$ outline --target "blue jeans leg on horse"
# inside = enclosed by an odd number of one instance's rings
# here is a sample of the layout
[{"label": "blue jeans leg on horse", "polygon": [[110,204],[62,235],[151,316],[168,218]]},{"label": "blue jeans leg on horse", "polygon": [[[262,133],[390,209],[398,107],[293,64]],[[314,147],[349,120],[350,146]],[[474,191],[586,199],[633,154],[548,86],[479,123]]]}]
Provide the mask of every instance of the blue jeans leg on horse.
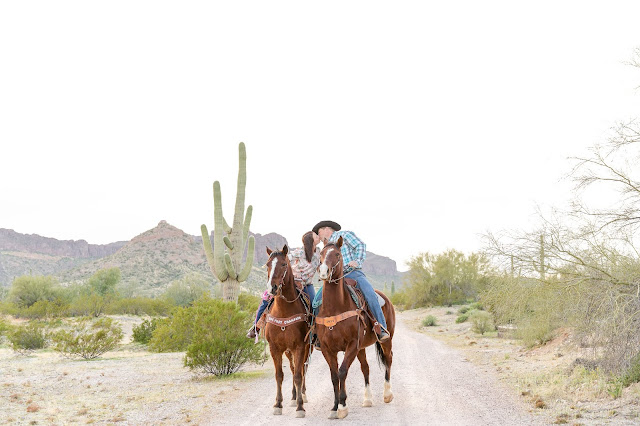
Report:
[{"label": "blue jeans leg on horse", "polygon": [[316,294],[313,284],[308,284],[303,287],[303,290],[309,297],[310,302],[313,302]]},{"label": "blue jeans leg on horse", "polygon": [[356,280],[357,284],[356,287],[362,292],[368,306],[380,325],[386,330],[387,328],[386,321],[379,303],[377,294],[375,292],[373,287],[369,282],[363,272],[359,270],[354,270],[345,275],[346,278],[350,278]]},{"label": "blue jeans leg on horse", "polygon": [[269,301],[264,299],[258,309],[255,320],[254,319],[254,324],[256,324],[263,313],[267,306]]}]

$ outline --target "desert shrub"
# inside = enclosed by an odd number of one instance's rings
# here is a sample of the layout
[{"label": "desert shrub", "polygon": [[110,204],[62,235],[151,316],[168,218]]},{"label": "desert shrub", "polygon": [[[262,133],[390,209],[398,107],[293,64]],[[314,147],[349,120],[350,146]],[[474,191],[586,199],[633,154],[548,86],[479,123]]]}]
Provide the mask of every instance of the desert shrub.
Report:
[{"label": "desert shrub", "polygon": [[262,301],[260,297],[252,294],[246,293],[240,293],[238,297],[238,303],[237,301],[238,306],[241,310],[246,312],[255,313]]},{"label": "desert shrub", "polygon": [[427,317],[422,320],[422,326],[425,327],[435,326],[437,325],[437,321],[436,317],[432,315],[428,315]]},{"label": "desert shrub", "polygon": [[624,387],[627,387],[634,383],[640,382],[640,353],[631,360],[630,366],[624,373],[621,378],[621,381]]},{"label": "desert shrub", "polygon": [[162,316],[166,316],[173,307],[168,300],[161,299],[157,299],[145,297],[137,297],[133,298],[126,298],[112,301],[105,306],[104,311],[106,314],[117,315],[115,314],[135,315]]},{"label": "desert shrub", "polygon": [[480,302],[474,302],[476,303],[472,303],[469,307],[469,309],[474,310],[472,309],[483,311],[481,310],[485,310],[484,305]]},{"label": "desert shrub", "polygon": [[191,369],[215,375],[226,375],[234,373],[243,365],[248,362],[264,363],[266,359],[265,347],[264,343],[256,344],[251,340],[245,337],[246,330],[251,324],[251,319],[234,303],[226,303],[216,300],[212,306],[190,308],[198,311],[197,319],[194,325],[192,342],[188,345],[184,361],[185,366]]},{"label": "desert shrub", "polygon": [[407,293],[403,291],[398,291],[400,292],[391,293],[390,300],[396,309],[402,310],[407,308],[408,298]]},{"label": "desert shrub", "polygon": [[456,323],[463,323],[467,321],[469,317],[469,315],[465,313],[466,314],[459,315],[456,319]]},{"label": "desert shrub", "polygon": [[158,319],[153,319],[149,320],[145,320],[137,326],[133,326],[133,341],[139,343],[148,344],[152,337],[153,333],[157,327],[158,323]]},{"label": "desert shrub", "polygon": [[119,325],[110,318],[106,317],[94,321],[86,317],[77,320],[69,330],[61,330],[52,335],[52,339],[54,344],[53,348],[62,354],[67,357],[80,357],[86,359],[93,359],[115,348],[119,343],[122,338],[123,334],[122,330]]},{"label": "desert shrub", "polygon": [[9,321],[4,320],[6,319],[0,318],[0,338],[1,338],[10,330],[10,326],[8,322]]},{"label": "desert shrub", "polygon": [[479,334],[484,335],[486,332],[495,330],[495,327],[493,319],[490,313],[485,311],[479,310],[474,310],[470,313],[469,318],[472,323],[472,331]]},{"label": "desert shrub", "polygon": [[14,351],[18,352],[22,354],[27,354],[35,350],[45,348],[48,343],[48,333],[44,325],[36,321],[32,321],[25,325],[14,327],[8,331],[8,339]]},{"label": "desert shrub", "polygon": [[29,307],[38,301],[47,300],[53,301],[56,296],[56,292],[57,280],[50,276],[36,276],[26,275],[15,278],[12,283],[9,298],[17,307],[22,308]]},{"label": "desert shrub", "polygon": [[48,300],[40,300],[28,307],[17,310],[14,315],[18,317],[34,319],[53,319],[67,316],[69,306],[59,299],[57,298],[52,301]]},{"label": "desert shrub", "polygon": [[464,306],[458,309],[458,314],[462,315],[463,314],[467,313],[470,309],[468,306]]},{"label": "desert shrub", "polygon": [[180,306],[184,307],[192,304],[197,300],[211,293],[211,285],[206,279],[199,274],[192,273],[178,280],[171,282],[162,297],[175,306]]},{"label": "desert shrub", "polygon": [[179,307],[172,310],[168,318],[158,320],[156,327],[149,342],[149,349],[156,352],[176,352],[185,351],[192,339],[193,331],[193,325],[195,318],[195,311],[191,308]]},{"label": "desert shrub", "polygon": [[73,299],[69,306],[68,314],[72,316],[83,317],[89,316],[92,317],[98,317],[103,314],[105,309],[112,298],[112,296],[103,296],[96,293],[81,293]]},{"label": "desert shrub", "polygon": [[116,285],[120,282],[121,276],[120,268],[115,267],[113,268],[107,268],[96,271],[88,280],[87,284],[92,291],[97,294],[103,296],[110,294],[114,294]]}]

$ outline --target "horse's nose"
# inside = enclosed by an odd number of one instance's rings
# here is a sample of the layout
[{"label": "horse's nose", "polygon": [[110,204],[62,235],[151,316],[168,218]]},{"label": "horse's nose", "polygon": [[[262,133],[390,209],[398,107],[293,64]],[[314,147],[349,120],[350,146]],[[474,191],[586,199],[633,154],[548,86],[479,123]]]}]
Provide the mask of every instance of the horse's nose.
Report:
[{"label": "horse's nose", "polygon": [[328,273],[329,269],[327,265],[325,264],[321,264],[319,267],[319,277],[322,279],[327,279],[328,277]]}]

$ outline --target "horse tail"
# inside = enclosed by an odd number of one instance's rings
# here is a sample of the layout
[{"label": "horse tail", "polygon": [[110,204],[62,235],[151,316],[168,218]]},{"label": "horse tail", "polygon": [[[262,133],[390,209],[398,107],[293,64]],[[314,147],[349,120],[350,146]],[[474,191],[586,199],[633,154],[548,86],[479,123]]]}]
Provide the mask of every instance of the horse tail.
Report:
[{"label": "horse tail", "polygon": [[378,363],[379,367],[381,365],[385,367],[386,369],[387,365],[387,360],[381,345],[379,341],[376,341],[375,346]]}]

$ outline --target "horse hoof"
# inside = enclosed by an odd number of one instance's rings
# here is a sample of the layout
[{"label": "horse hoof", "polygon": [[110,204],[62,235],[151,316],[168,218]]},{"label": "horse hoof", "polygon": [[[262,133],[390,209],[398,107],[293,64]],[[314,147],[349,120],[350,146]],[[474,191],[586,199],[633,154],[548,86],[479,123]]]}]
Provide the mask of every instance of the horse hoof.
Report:
[{"label": "horse hoof", "polygon": [[302,398],[304,403],[308,403],[308,400],[306,394],[302,394]]},{"label": "horse hoof", "polygon": [[282,408],[278,407],[274,407],[273,414],[276,415],[282,415]]},{"label": "horse hoof", "polygon": [[337,411],[330,411],[330,413],[328,417],[328,419],[338,419],[338,416]]},{"label": "horse hoof", "polygon": [[390,393],[384,396],[384,401],[385,403],[389,403],[393,400],[393,396],[394,397],[392,393]]},{"label": "horse hoof", "polygon": [[297,401],[294,399],[293,398],[290,402],[289,406],[294,407],[298,406],[297,405]]},{"label": "horse hoof", "polygon": [[348,407],[346,406],[339,405],[338,412],[338,418],[340,419],[344,419],[348,414]]},{"label": "horse hoof", "polygon": [[362,407],[372,407],[373,405],[373,404],[372,400],[368,399],[366,400],[364,400],[362,404]]},{"label": "horse hoof", "polygon": [[298,410],[300,411],[296,411],[296,418],[304,418],[306,414],[307,413],[303,410]]}]

